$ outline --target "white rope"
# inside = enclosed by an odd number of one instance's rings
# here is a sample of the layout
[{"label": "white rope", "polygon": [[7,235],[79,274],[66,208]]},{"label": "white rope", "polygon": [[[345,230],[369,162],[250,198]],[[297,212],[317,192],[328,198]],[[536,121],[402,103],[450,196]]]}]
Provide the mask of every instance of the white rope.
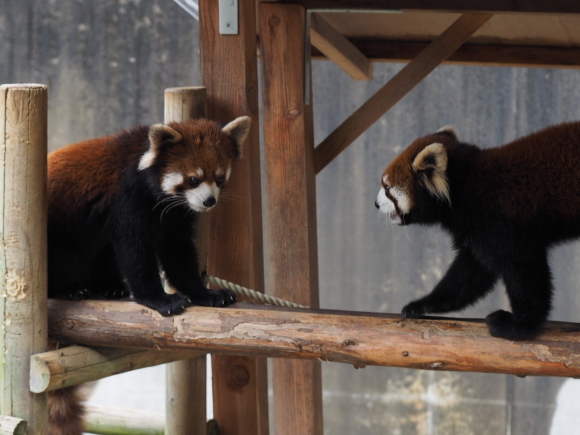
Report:
[{"label": "white rope", "polygon": [[301,308],[308,308],[308,307],[291,302],[278,298],[266,295],[219,278],[207,274],[204,276],[206,281],[221,288],[225,288],[233,291],[236,295],[240,295],[245,298],[267,304],[286,307]]}]

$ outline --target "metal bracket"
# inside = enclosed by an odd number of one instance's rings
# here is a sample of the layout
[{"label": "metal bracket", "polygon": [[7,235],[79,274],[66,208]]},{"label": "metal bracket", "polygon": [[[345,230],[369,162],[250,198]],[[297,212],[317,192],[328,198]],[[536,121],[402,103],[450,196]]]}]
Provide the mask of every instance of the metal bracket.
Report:
[{"label": "metal bracket", "polygon": [[219,7],[219,30],[220,34],[225,35],[238,35],[238,0],[219,0],[218,9]]}]

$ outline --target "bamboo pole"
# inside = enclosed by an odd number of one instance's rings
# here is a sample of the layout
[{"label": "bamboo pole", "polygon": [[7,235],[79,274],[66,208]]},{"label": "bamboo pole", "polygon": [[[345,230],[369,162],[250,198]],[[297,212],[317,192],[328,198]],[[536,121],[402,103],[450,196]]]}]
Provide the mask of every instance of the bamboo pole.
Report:
[{"label": "bamboo pole", "polygon": [[101,379],[110,376],[130,371],[184,359],[195,358],[206,355],[202,353],[197,354],[183,351],[174,352],[170,351],[131,349],[124,349],[104,347],[100,348],[89,348],[81,346],[70,346],[61,349],[38,354],[31,356],[30,390],[35,393],[41,393]]},{"label": "bamboo pole", "polygon": [[0,334],[0,414],[27,420],[28,434],[41,435],[45,433],[47,424],[46,394],[33,394],[29,390],[30,355],[47,350],[46,298],[47,290],[46,252],[46,167],[47,137],[47,87],[43,85],[20,84],[0,86],[0,192],[3,198],[0,208],[0,272],[1,282],[0,315],[2,319]]},{"label": "bamboo pole", "polygon": [[120,346],[148,348],[204,350],[214,353],[285,358],[298,358],[347,363],[359,368],[369,365],[403,367],[417,369],[501,373],[519,375],[580,377],[580,324],[548,322],[544,330],[535,340],[515,342],[490,336],[486,324],[480,320],[447,319],[441,318],[403,319],[398,315],[388,315],[320,310],[269,308],[241,304],[225,309],[198,307],[189,307],[183,315],[167,318],[132,302],[85,301],[77,302],[49,300],[49,334],[60,341],[96,345],[114,342]]},{"label": "bamboo pole", "polygon": [[[166,435],[186,435],[191,434],[202,435],[206,433],[207,408],[206,399],[207,366],[206,357],[172,362],[166,366]],[[205,117],[207,113],[207,92],[205,87],[184,87],[165,89],[165,124],[174,121],[183,121],[193,118]],[[197,220],[196,243],[200,273],[207,270],[207,251],[209,228],[209,216],[200,214]]]},{"label": "bamboo pole", "polygon": [[318,145],[315,151],[315,172],[319,172],[395,104],[401,99],[432,71],[453,53],[474,33],[494,15],[484,13],[465,13],[444,32],[430,44],[414,59],[409,63],[372,96]]},{"label": "bamboo pole", "polygon": [[23,420],[18,418],[7,416],[0,416],[0,435],[26,435],[26,422]]}]

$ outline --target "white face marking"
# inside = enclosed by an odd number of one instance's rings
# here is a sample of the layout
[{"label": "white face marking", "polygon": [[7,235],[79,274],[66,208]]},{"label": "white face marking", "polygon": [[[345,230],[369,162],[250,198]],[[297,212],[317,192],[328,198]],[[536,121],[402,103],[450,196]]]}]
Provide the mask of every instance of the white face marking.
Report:
[{"label": "white face marking", "polygon": [[155,153],[151,151],[146,151],[148,152],[144,153],[139,162],[138,169],[139,170],[143,170],[153,165],[155,158]]},{"label": "white face marking", "polygon": [[224,172],[222,168],[218,168],[215,172],[215,177],[219,177],[225,174],[224,173]]},{"label": "white face marking", "polygon": [[[206,211],[210,209],[214,206],[217,201],[220,191],[220,190],[214,182],[210,185],[206,182],[202,182],[198,187],[191,189],[185,190],[185,196],[191,209],[197,212],[202,212]],[[212,197],[216,200],[214,203],[208,206],[203,204]]]},{"label": "white face marking", "polygon": [[388,185],[388,175],[384,175],[382,179],[384,184],[387,185]]},{"label": "white face marking", "polygon": [[174,172],[171,172],[164,175],[161,183],[161,187],[164,192],[174,195],[176,192],[176,187],[180,185],[184,182],[184,178],[182,174]]},{"label": "white face marking", "polygon": [[199,167],[196,171],[196,172],[198,176],[198,177],[202,178],[204,174],[204,171],[200,168]]},{"label": "white face marking", "polygon": [[[398,212],[394,202],[386,195],[385,188],[381,188],[377,196],[376,203],[379,207],[379,211],[386,214],[392,222],[400,225],[404,222]],[[403,215],[410,211],[410,202],[408,196],[399,188],[395,187],[389,189],[390,194],[394,197],[397,202],[398,208]]]},{"label": "white face marking", "polygon": [[225,174],[226,180],[226,181],[229,180],[231,173],[231,166],[228,166],[228,167]]}]

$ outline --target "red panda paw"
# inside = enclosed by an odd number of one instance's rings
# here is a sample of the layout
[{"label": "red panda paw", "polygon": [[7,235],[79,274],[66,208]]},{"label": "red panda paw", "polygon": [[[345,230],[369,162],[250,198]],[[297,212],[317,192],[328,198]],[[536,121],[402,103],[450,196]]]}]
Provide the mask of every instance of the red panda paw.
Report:
[{"label": "red panda paw", "polygon": [[189,298],[181,293],[178,292],[173,294],[168,294],[164,293],[156,295],[135,296],[136,302],[158,311],[162,316],[166,317],[180,314],[190,305]]},{"label": "red panda paw", "polygon": [[196,294],[190,297],[190,302],[194,305],[214,307],[223,307],[227,306],[236,302],[236,298],[233,292],[227,289],[222,289],[218,290],[206,290],[202,292]]},{"label": "red panda paw", "polygon": [[518,323],[518,318],[511,313],[503,310],[498,310],[486,316],[486,323],[489,329],[490,335],[511,340],[524,340],[531,339],[540,333],[543,325],[543,321],[535,322],[531,322],[528,318],[526,323],[519,321]]},{"label": "red panda paw", "polygon": [[403,318],[418,318],[423,316],[427,311],[424,303],[420,300],[414,301],[408,304],[403,308],[401,313]]}]

